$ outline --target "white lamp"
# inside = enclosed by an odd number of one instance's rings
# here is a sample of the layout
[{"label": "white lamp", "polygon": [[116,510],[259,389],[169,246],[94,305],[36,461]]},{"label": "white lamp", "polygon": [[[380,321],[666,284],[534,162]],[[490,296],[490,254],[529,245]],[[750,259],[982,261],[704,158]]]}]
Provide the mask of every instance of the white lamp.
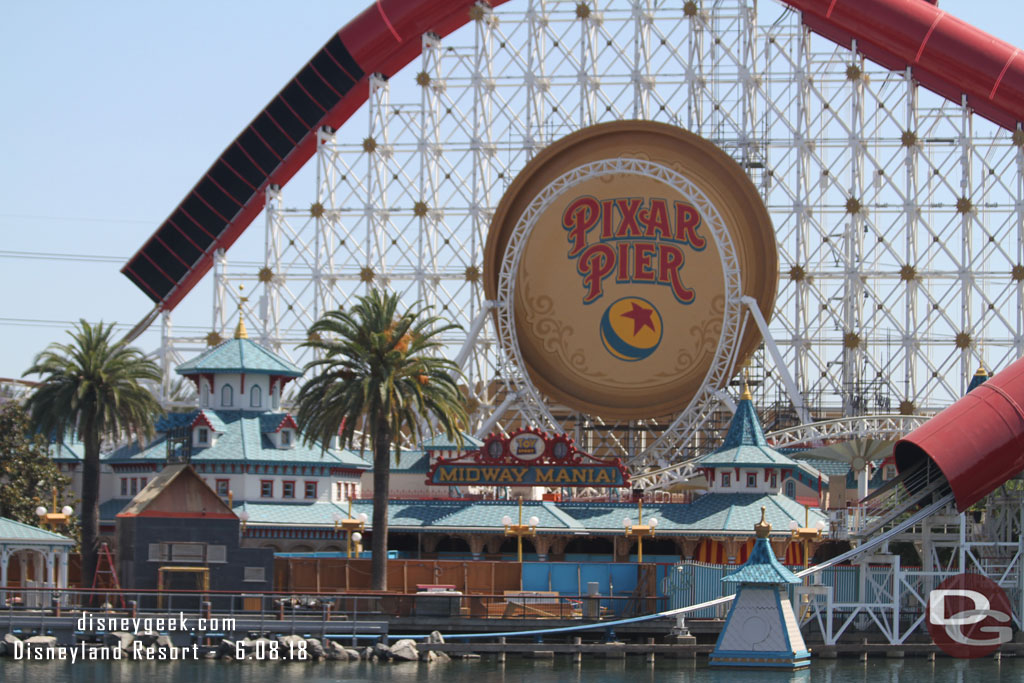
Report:
[{"label": "white lamp", "polygon": [[508,515],[504,515],[501,521],[504,526],[508,526],[512,524],[512,518]]},{"label": "white lamp", "polygon": [[63,515],[70,516],[72,515],[74,511],[72,507],[70,506],[64,506],[61,511]]},{"label": "white lamp", "polygon": [[363,537],[361,533],[359,532],[354,532],[351,537],[352,541],[356,543],[362,542],[361,541]]},{"label": "white lamp", "polygon": [[539,523],[539,518],[536,516],[531,516],[528,521],[529,521],[530,526],[532,526],[536,527]]},{"label": "white lamp", "polygon": [[792,520],[789,524],[789,528],[791,531],[795,531],[800,528],[799,524],[796,520]]},{"label": "white lamp", "polygon": [[652,528],[654,528],[658,526],[659,520],[656,518],[650,518],[648,522],[648,525]]},{"label": "white lamp", "polygon": [[632,522],[630,518],[628,517],[624,517],[622,521],[623,522],[623,526],[628,528],[632,526]]},{"label": "white lamp", "polygon": [[45,516],[47,513],[46,507],[42,506],[38,506],[35,510],[36,515],[41,518]]}]

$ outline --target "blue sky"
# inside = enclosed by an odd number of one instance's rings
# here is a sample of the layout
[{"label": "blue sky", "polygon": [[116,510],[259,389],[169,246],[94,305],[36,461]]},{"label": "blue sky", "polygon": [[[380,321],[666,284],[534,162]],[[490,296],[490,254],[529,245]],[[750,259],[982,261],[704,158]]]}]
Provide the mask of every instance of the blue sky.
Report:
[{"label": "blue sky", "polygon": [[[150,301],[118,271],[166,217],[230,141],[335,31],[369,4],[369,0],[303,0],[297,3],[244,0],[153,2],[99,0],[87,3],[57,0],[29,1],[6,3],[0,29],[0,151],[0,292],[0,377],[18,377],[50,341],[64,341],[65,322],[82,318],[133,325],[151,309]],[[1024,46],[1020,4],[1006,0],[940,0],[940,7],[1017,46]],[[174,324],[210,327],[209,276],[174,313]],[[228,257],[258,259],[262,240],[261,217]],[[114,256],[116,261],[83,262],[11,256],[11,252]],[[157,327],[136,342],[147,351],[159,345]]]}]

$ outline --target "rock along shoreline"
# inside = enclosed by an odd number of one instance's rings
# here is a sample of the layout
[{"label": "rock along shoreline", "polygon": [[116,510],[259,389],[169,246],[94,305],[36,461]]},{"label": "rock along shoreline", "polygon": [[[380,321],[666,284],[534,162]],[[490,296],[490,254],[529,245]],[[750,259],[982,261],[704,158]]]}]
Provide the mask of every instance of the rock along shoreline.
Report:
[{"label": "rock along shoreline", "polygon": [[[237,640],[224,638],[214,645],[200,645],[174,646],[169,636],[150,632],[135,634],[120,631],[103,634],[99,642],[79,642],[73,645],[61,645],[55,636],[39,635],[22,638],[12,633],[5,634],[0,642],[0,656],[23,661],[65,661],[70,662],[123,660],[130,661],[179,661],[186,660],[251,661],[314,662],[323,660],[380,663],[416,662],[441,663],[450,661],[450,657],[443,652],[417,648],[416,642],[410,639],[400,639],[389,645],[382,643],[361,647],[346,647],[337,641],[303,637],[298,635],[252,635]],[[426,643],[444,643],[444,637],[435,630],[427,639]]]}]

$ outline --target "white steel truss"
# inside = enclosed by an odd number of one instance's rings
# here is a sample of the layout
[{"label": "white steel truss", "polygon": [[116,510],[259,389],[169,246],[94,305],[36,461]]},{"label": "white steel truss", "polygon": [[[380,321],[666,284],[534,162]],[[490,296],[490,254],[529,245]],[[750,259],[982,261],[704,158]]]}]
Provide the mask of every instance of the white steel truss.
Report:
[{"label": "white steel truss", "polygon": [[[229,335],[239,281],[254,298],[244,310],[261,341],[300,364],[310,359],[300,345],[316,317],[377,285],[400,293],[409,304],[420,300],[464,327],[444,340],[463,359],[475,430],[500,429],[549,417],[592,452],[629,457],[639,480],[652,487],[666,486],[694,454],[715,444],[726,416],[716,396],[726,387],[722,379],[671,425],[645,420],[615,425],[544,404],[532,391],[508,385],[509,362],[493,324],[474,325],[487,306],[482,288],[483,248],[493,210],[508,185],[531,157],[552,141],[596,122],[641,117],[681,126],[711,140],[743,165],[765,200],[775,226],[780,259],[779,290],[769,329],[777,354],[759,352],[752,369],[756,404],[777,411],[776,427],[797,422],[780,370],[784,366],[812,420],[880,413],[927,415],[959,398],[979,361],[996,370],[1024,353],[1024,132],[1007,132],[972,114],[965,104],[948,102],[917,86],[909,73],[888,71],[807,31],[796,14],[776,2],[747,0],[675,3],[652,0],[515,0],[495,10],[476,5],[471,23],[444,40],[425,34],[421,59],[388,80],[372,77],[368,104],[341,130],[320,133],[313,192],[292,183],[287,195],[302,198],[287,205],[277,187],[267,196],[265,264],[255,269],[218,264],[213,333]],[[176,358],[185,341],[166,334],[167,358]]]},{"label": "white steel truss", "polygon": [[842,571],[853,571],[858,579],[855,594],[839,597],[837,581],[826,573],[813,574],[811,584],[795,588],[794,606],[802,624],[819,630],[825,645],[834,645],[844,634],[870,629],[875,630],[891,645],[903,644],[913,632],[924,632],[928,595],[945,579],[966,572],[980,574],[997,583],[1006,592],[1013,612],[1012,619],[1018,629],[1024,624],[1024,490],[1020,480],[1012,480],[978,503],[972,512],[957,514],[953,508],[925,519],[890,541],[912,541],[922,561],[921,568],[904,568],[899,555],[885,553],[861,556]]}]

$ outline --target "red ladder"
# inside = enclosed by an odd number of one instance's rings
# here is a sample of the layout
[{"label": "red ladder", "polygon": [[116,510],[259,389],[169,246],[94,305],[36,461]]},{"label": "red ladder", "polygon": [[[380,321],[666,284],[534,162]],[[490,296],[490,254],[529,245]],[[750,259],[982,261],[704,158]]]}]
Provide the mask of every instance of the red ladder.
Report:
[{"label": "red ladder", "polygon": [[[116,592],[115,595],[120,602],[122,608],[126,608],[119,581],[114,563],[108,544],[105,542],[101,544],[98,556],[97,566],[92,586],[93,589],[109,589]],[[109,593],[105,602],[110,603]]]}]

